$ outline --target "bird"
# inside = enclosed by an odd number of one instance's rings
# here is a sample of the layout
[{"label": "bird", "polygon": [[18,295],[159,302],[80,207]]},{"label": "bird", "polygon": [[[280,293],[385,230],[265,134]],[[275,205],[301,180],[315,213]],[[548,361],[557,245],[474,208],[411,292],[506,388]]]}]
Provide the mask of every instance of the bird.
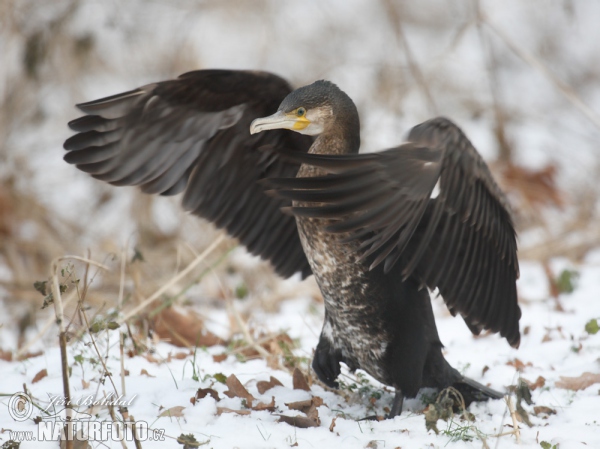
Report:
[{"label": "bird", "polygon": [[414,398],[422,388],[456,388],[468,403],[503,397],[501,393],[461,374],[444,359],[429,293],[437,291],[453,316],[460,315],[473,335],[486,330],[502,335],[512,347],[519,347],[520,337],[516,281],[519,275],[516,234],[508,201],[482,158],[460,128],[447,118],[436,117],[411,129],[404,144],[378,152],[360,154],[360,118],[353,100],[334,83],[322,79],[294,90],[286,80],[270,72],[208,69],[189,72],[171,80],[153,83],[124,93],[76,105],[85,115],[68,123],[76,134],[65,140],[65,161],[95,178],[116,186],[139,186],[144,193],[166,195],[183,194],[183,208],[206,219],[239,240],[250,252],[270,262],[276,273],[285,279],[299,272],[303,279],[313,274],[324,298],[324,322],[311,366],[322,383],[336,389],[343,362],[351,372],[360,369],[396,391],[388,419],[401,414],[405,398]]}]

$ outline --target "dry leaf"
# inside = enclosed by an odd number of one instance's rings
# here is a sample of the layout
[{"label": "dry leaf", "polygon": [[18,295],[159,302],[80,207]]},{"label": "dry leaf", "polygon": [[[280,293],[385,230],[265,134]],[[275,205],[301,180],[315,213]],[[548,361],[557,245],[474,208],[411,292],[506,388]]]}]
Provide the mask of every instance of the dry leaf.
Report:
[{"label": "dry leaf", "polygon": [[222,354],[214,355],[212,357],[214,362],[218,363],[222,362],[227,359],[227,354],[223,353]]},{"label": "dry leaf", "polygon": [[277,379],[272,376],[271,376],[269,381],[261,381],[257,382],[257,388],[260,394],[264,394],[267,391],[275,387],[276,386],[283,386],[283,384]]},{"label": "dry leaf", "polygon": [[308,400],[298,401],[291,403],[284,404],[290,409],[294,410],[298,410],[306,414],[308,418],[314,421],[318,427],[320,424],[320,419],[319,419],[317,407],[323,405],[323,401],[322,398],[316,396]]},{"label": "dry leaf", "polygon": [[303,373],[297,368],[295,368],[293,374],[293,389],[297,390],[298,389],[308,391],[310,391],[310,387]]},{"label": "dry leaf", "polygon": [[333,432],[336,424],[337,417],[334,417],[332,420],[332,421],[329,427],[329,431],[332,432]]},{"label": "dry leaf", "polygon": [[175,406],[165,410],[158,415],[158,417],[172,417],[179,418],[184,416],[182,411],[186,408],[182,406]]},{"label": "dry leaf", "polygon": [[531,367],[532,363],[531,362],[523,363],[520,359],[516,358],[511,361],[507,362],[506,365],[512,366],[516,368],[519,372],[523,371],[525,367]]},{"label": "dry leaf", "polygon": [[581,376],[577,377],[567,377],[561,376],[560,381],[555,382],[555,386],[559,388],[572,390],[577,391],[585,389],[590,386],[596,383],[600,383],[600,373],[596,373],[585,372]]},{"label": "dry leaf", "polygon": [[266,410],[272,412],[275,410],[275,400],[273,395],[272,397],[272,401],[268,404],[262,403],[262,402],[252,408],[253,410],[258,411],[262,411]]},{"label": "dry leaf", "polygon": [[198,316],[191,312],[184,314],[179,312],[171,307],[162,310],[153,320],[153,327],[155,332],[160,338],[168,341],[172,344],[180,347],[211,346],[224,343],[221,339],[206,329],[203,320]]},{"label": "dry leaf", "polygon": [[182,360],[187,358],[190,354],[185,352],[179,352],[175,354],[169,354],[168,359],[169,362],[172,359]]},{"label": "dry leaf", "polygon": [[148,353],[143,357],[145,357],[147,361],[151,363],[160,364],[160,361],[153,356],[149,353]]},{"label": "dry leaf", "polygon": [[146,369],[141,369],[140,375],[145,375],[149,377],[156,377],[154,376],[149,374]]},{"label": "dry leaf", "polygon": [[220,398],[217,392],[213,389],[209,388],[203,389],[204,388],[199,388],[196,393],[194,397],[190,398],[190,402],[194,405],[199,400],[209,395],[216,401],[220,401]]},{"label": "dry leaf", "polygon": [[45,377],[47,377],[48,374],[46,369],[43,369],[37,373],[34,377],[32,381],[34,384],[38,382]]},{"label": "dry leaf", "polygon": [[81,379],[82,384],[82,388],[85,389],[89,388],[90,384],[90,382],[88,382],[83,379]]},{"label": "dry leaf", "polygon": [[237,410],[221,407],[217,407],[217,415],[221,415],[223,413],[235,413],[241,415],[250,415],[251,411],[249,410]]},{"label": "dry leaf", "polygon": [[228,390],[223,393],[230,398],[239,397],[246,400],[246,405],[248,408],[252,408],[252,403],[255,399],[246,389],[241,383],[236,376],[232,374],[227,378],[226,383]]},{"label": "dry leaf", "polygon": [[8,361],[8,362],[12,361],[13,357],[13,356],[12,352],[8,351],[3,351],[5,350],[0,349],[0,360]]},{"label": "dry leaf", "polygon": [[534,414],[537,416],[541,414],[549,415],[556,414],[556,410],[553,409],[549,407],[543,406],[535,406],[534,409]]},{"label": "dry leaf", "polygon": [[529,389],[533,391],[534,390],[545,386],[545,378],[541,376],[538,376],[538,377],[534,383],[531,382],[524,378],[521,379],[528,385]]},{"label": "dry leaf", "polygon": [[307,417],[301,416],[294,416],[292,417],[284,415],[279,415],[278,414],[279,418],[278,422],[284,422],[298,428],[303,428],[318,427],[319,423],[312,419]]}]

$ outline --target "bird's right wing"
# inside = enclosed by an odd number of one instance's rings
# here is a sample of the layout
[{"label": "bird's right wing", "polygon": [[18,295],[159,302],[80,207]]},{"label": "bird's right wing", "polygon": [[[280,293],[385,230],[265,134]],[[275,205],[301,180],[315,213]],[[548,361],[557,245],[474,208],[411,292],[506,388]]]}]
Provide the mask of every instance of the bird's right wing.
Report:
[{"label": "bird's right wing", "polygon": [[294,218],[281,213],[280,208],[289,205],[289,201],[268,197],[257,183],[259,179],[271,176],[295,176],[300,165],[279,159],[275,154],[258,150],[263,147],[281,150],[307,152],[313,139],[287,130],[278,130],[251,136],[249,130],[252,119],[272,113],[292,90],[286,81],[270,73],[220,70],[202,70],[185,74],[176,79],[152,84],[124,93],[78,105],[86,115],[69,123],[70,128],[78,133],[65,142],[65,160],[93,177],[114,185],[137,185],[146,193],[169,195],[184,192],[183,206],[193,213],[207,219],[237,238],[254,254],[270,261],[278,273],[286,278],[299,271],[306,278],[311,272],[300,242]]},{"label": "bird's right wing", "polygon": [[[414,276],[431,289],[438,288],[451,312],[461,314],[472,331],[478,334],[483,328],[498,332],[514,346],[518,346],[520,338],[518,323],[521,313],[517,302],[516,283],[519,274],[515,233],[505,197],[495,183],[485,163],[460,129],[446,118],[436,118],[413,128],[405,145],[378,153],[345,156],[302,154],[286,155],[291,160],[320,167],[328,171],[329,175],[316,178],[276,179],[268,181],[281,197],[315,204],[291,209],[296,216],[327,217],[336,221],[327,228],[331,232],[345,232],[348,240],[359,240],[363,258],[369,261],[371,269],[383,262],[385,271],[404,278]],[[436,183],[440,187],[437,197],[431,198]]]}]

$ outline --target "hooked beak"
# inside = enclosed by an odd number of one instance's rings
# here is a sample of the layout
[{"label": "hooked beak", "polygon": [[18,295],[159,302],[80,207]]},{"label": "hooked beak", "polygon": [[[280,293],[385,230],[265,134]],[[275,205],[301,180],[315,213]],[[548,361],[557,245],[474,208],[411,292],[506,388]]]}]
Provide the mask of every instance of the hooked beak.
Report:
[{"label": "hooked beak", "polygon": [[311,122],[305,117],[298,117],[294,114],[287,114],[282,111],[279,111],[270,116],[255,119],[250,126],[250,133],[255,134],[266,130],[281,129],[287,129],[297,131],[304,130]]}]

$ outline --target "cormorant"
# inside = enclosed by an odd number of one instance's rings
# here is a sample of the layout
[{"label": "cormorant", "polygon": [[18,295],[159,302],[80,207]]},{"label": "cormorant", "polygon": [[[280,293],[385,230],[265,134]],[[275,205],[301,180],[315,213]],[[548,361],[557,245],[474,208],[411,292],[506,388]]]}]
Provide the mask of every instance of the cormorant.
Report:
[{"label": "cormorant", "polygon": [[401,413],[403,397],[415,397],[421,387],[456,387],[468,402],[503,396],[499,393],[459,374],[443,357],[428,290],[438,290],[453,315],[460,314],[474,335],[485,329],[500,333],[515,348],[520,341],[516,280],[519,274],[515,233],[507,201],[480,156],[461,130],[446,118],[434,118],[411,129],[406,144],[377,153],[360,154],[359,116],[353,101],[333,83],[322,80],[293,91],[285,80],[267,72],[203,70],[77,106],[87,115],[68,123],[77,134],[65,141],[65,160],[96,178],[115,185],[139,185],[144,192],[171,195],[183,192],[183,208],[211,221],[241,241],[250,252],[270,261],[277,273],[286,278],[299,271],[304,278],[314,273],[325,300],[325,320],[312,365],[321,382],[335,388],[342,361],[352,370],[361,368],[379,381],[397,389],[390,417]]}]

